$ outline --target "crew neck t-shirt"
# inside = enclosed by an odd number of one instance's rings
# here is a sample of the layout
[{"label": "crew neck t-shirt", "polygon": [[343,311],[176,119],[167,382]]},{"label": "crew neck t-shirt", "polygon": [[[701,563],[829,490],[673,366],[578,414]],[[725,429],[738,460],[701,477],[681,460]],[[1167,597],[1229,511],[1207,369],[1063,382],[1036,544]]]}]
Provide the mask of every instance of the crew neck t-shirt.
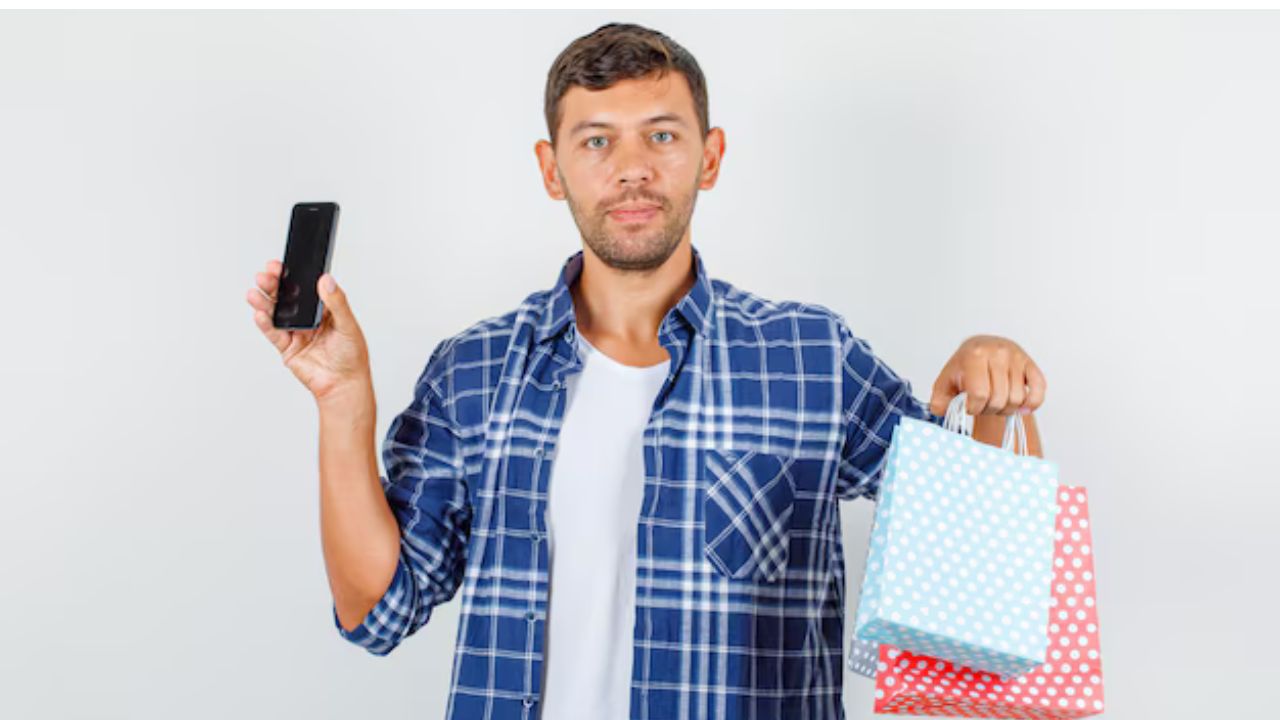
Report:
[{"label": "crew neck t-shirt", "polygon": [[566,406],[548,487],[547,518],[550,581],[544,650],[541,720],[600,720],[629,717],[635,616],[636,536],[644,485],[643,431],[669,368],[669,361],[646,367],[627,366],[604,354],[575,332],[584,367],[566,378]]}]

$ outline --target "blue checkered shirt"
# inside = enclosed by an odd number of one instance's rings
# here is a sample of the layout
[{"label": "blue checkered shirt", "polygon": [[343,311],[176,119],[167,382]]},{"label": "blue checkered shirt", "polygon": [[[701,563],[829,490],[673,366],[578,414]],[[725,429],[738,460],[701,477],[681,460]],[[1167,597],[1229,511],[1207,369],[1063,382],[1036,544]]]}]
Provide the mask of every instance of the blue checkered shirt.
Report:
[{"label": "blue checkered shirt", "polygon": [[[670,356],[669,370],[643,433],[645,484],[637,526],[637,564],[630,719],[692,718],[843,719],[844,561],[837,499],[875,498],[893,427],[902,415],[942,422],[834,311],[813,303],[768,300],[707,275],[700,252],[693,248],[696,282],[661,321],[657,337]],[[400,560],[384,597],[350,633],[332,615],[341,637],[383,656],[429,621],[434,607],[463,592],[446,716],[450,720],[534,720],[539,715],[546,626],[549,588],[545,509],[569,375],[581,369],[570,286],[582,269],[582,250],[565,260],[553,289],[530,293],[514,311],[479,321],[437,345],[416,383],[413,400],[391,423],[383,446],[385,494],[402,532]]]}]

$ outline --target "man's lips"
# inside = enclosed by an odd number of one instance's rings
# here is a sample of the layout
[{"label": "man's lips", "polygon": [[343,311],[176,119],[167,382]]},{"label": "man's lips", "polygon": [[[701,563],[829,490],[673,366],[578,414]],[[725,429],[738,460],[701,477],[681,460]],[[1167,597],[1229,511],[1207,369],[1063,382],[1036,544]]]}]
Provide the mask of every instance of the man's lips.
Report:
[{"label": "man's lips", "polygon": [[647,220],[654,216],[660,209],[658,206],[643,206],[645,207],[627,208],[620,208],[611,210],[608,214],[620,222],[642,222]]}]

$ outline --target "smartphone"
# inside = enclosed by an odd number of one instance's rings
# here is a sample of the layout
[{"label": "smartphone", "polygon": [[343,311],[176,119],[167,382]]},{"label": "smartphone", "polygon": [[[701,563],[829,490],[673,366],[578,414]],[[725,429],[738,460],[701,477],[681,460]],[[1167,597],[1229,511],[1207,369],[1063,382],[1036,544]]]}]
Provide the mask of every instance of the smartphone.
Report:
[{"label": "smartphone", "polygon": [[316,329],[320,324],[323,308],[316,286],[320,276],[329,270],[340,206],[334,202],[300,202],[293,206],[284,256],[282,270],[273,317],[273,327],[284,329]]}]

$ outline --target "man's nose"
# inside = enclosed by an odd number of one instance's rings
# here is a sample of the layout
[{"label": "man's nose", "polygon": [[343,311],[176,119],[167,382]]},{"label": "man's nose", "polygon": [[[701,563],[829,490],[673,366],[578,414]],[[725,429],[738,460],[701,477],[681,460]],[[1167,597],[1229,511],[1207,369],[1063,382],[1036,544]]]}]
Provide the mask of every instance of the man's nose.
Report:
[{"label": "man's nose", "polygon": [[653,170],[651,160],[646,149],[642,143],[633,142],[631,143],[623,142],[615,156],[617,160],[617,178],[621,183],[639,184],[653,180]]}]

